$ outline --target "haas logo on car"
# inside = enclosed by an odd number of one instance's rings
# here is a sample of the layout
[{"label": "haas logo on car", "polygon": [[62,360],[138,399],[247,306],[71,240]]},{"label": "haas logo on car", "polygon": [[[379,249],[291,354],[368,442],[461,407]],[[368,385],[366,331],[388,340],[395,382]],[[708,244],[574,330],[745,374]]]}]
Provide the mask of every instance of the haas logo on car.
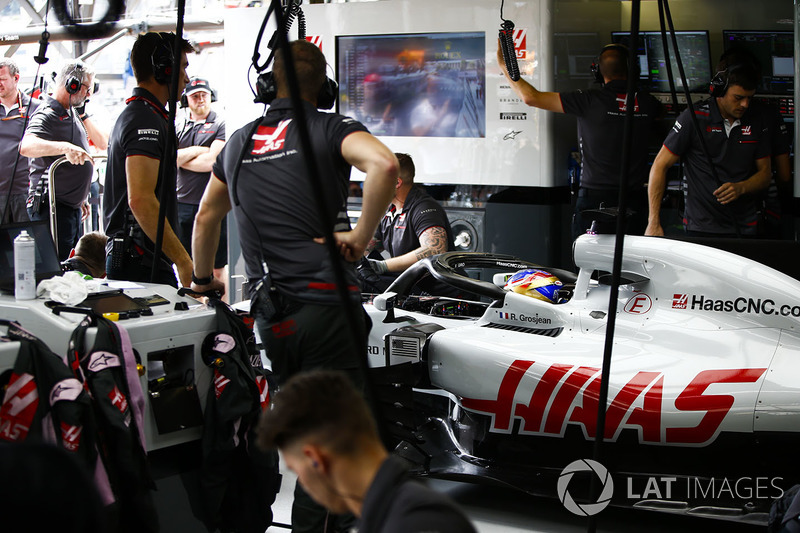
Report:
[{"label": "haas logo on car", "polygon": [[[665,374],[657,371],[639,371],[611,398],[607,409],[605,439],[615,441],[623,426],[638,429],[641,442],[696,445],[708,444],[716,438],[720,426],[734,403],[734,396],[727,394],[704,394],[711,384],[728,383],[754,383],[760,379],[766,368],[704,370],[699,372],[674,399],[674,412],[695,413],[691,420],[697,420],[697,413],[703,414],[694,427],[668,427],[662,420],[664,405],[663,395]],[[534,365],[533,361],[517,360],[506,370],[495,400],[462,398],[462,407],[492,416],[491,432],[511,433],[515,418],[521,419],[519,434],[563,436],[567,424],[582,425],[586,439],[595,439],[598,401],[600,394],[600,368],[555,363],[546,368],[537,383],[527,404],[515,402],[516,392],[527,371]]]}]

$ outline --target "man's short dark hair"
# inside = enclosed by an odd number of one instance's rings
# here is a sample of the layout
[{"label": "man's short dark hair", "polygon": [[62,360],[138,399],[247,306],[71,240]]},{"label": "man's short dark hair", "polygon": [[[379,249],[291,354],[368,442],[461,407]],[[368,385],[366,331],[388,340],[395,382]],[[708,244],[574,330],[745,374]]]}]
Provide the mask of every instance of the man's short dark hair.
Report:
[{"label": "man's short dark hair", "polygon": [[[131,65],[137,82],[141,82],[146,81],[152,78],[154,74],[153,67],[153,54],[157,47],[161,45],[166,46],[169,50],[173,50],[175,35],[174,33],[160,32],[149,32],[138,36],[132,48],[130,58]],[[181,38],[181,52],[191,53],[195,51],[194,47],[185,39]]]},{"label": "man's short dark hair", "polygon": [[401,153],[395,153],[399,163],[400,176],[404,183],[413,183],[415,175],[415,166],[413,160],[409,154]]},{"label": "man's short dark hair", "polygon": [[[756,56],[748,50],[740,46],[733,46],[722,54],[717,65],[717,72],[725,72],[729,67],[733,67],[736,71],[742,65],[749,65],[754,71],[756,78],[756,83],[760,82],[762,75],[762,67],[760,62]],[[728,85],[732,84],[730,80]]]},{"label": "man's short dark hair", "polygon": [[628,56],[623,47],[625,45],[616,45],[605,48],[599,56],[599,61],[601,74],[610,79],[618,79],[627,78],[628,72]]},{"label": "man's short dark hair", "polygon": [[[304,40],[297,40],[289,43],[301,92],[304,99],[316,101],[319,92],[325,80],[326,61],[324,55],[316,45]],[[273,75],[279,92],[288,92],[288,84],[286,77],[284,54],[282,49],[277,49],[273,69]]]},{"label": "man's short dark hair", "polygon": [[364,439],[379,440],[375,422],[363,397],[344,373],[339,371],[317,370],[298,374],[288,380],[276,395],[270,407],[262,416],[258,426],[258,444],[264,449],[285,448],[296,443],[313,441],[330,449],[335,453],[347,456],[358,452],[358,445]]},{"label": "man's short dark hair", "polygon": [[106,245],[108,237],[104,233],[95,231],[90,233],[84,234],[79,240],[75,247],[75,255],[80,257],[84,262],[92,271],[92,277],[101,277],[105,273]]},{"label": "man's short dark hair", "polygon": [[727,87],[737,85],[748,91],[756,90],[760,79],[758,70],[755,64],[746,61],[745,63],[729,64],[726,69],[722,71],[727,78]]}]

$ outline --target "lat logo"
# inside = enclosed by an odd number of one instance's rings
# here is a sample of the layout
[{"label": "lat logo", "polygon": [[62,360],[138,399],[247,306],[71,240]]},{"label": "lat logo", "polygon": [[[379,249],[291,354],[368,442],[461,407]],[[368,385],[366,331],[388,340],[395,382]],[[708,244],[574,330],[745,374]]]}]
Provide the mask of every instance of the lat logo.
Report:
[{"label": "lat logo", "polygon": [[284,148],[286,132],[289,125],[292,119],[287,119],[280,122],[277,127],[259,126],[256,133],[253,137],[254,143],[254,147],[252,151],[252,155],[261,155],[266,153],[280,150]]},{"label": "lat logo", "polygon": [[517,59],[527,59],[527,45],[526,41],[527,35],[527,29],[514,29],[513,36],[514,46],[515,52]]},{"label": "lat logo", "polygon": [[687,309],[688,298],[688,294],[674,294],[673,298],[672,307],[674,309]]},{"label": "lat logo", "polygon": [[742,136],[748,136],[752,135],[752,126],[750,125],[745,125],[747,126],[742,126],[741,131]]}]

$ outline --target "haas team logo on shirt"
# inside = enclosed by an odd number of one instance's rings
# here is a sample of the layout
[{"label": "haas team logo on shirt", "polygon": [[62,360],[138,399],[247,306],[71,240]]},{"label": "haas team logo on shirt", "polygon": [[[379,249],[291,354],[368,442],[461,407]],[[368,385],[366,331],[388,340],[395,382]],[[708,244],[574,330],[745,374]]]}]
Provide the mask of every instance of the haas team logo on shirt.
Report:
[{"label": "haas team logo on shirt", "polygon": [[[627,111],[627,95],[618,93],[616,96],[616,100],[618,104],[619,112],[623,113]],[[638,96],[634,95],[634,112],[639,112],[638,100]]]},{"label": "haas team logo on shirt", "polygon": [[252,151],[252,155],[262,155],[266,153],[281,150],[285,147],[285,137],[288,126],[292,119],[287,119],[282,121],[275,127],[259,126],[256,133],[253,137],[254,143],[254,147]]}]

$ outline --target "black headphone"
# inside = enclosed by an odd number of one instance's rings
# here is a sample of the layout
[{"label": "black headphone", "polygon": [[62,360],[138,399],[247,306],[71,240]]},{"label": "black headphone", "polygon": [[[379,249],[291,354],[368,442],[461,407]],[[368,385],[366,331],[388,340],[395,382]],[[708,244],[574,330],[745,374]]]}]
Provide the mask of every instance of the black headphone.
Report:
[{"label": "black headphone", "polygon": [[68,94],[72,95],[76,94],[80,91],[82,84],[82,76],[78,77],[76,74],[84,72],[84,70],[80,64],[76,63],[71,72],[69,76],[65,81],[65,87]]},{"label": "black headphone", "polygon": [[[277,97],[277,87],[272,70],[259,75],[256,84],[256,97],[254,101],[256,103],[270,104]],[[338,96],[338,83],[334,80],[326,76],[317,96],[317,108],[327,110],[333,108]]]},{"label": "black headphone", "polygon": [[154,80],[158,83],[164,85],[168,84],[171,80],[174,61],[173,47],[170,41],[171,34],[164,32],[158,32],[159,41],[154,47],[151,58]]},{"label": "black headphone", "polygon": [[628,56],[629,52],[627,47],[625,45],[618,43],[612,43],[604,46],[601,51],[591,64],[590,69],[593,78],[597,83],[604,84],[604,78],[600,70],[600,58],[605,51],[615,50],[620,52],[623,56],[624,61],[627,68],[628,60]]},{"label": "black headphone", "polygon": [[741,67],[744,64],[733,64],[727,66],[724,70],[718,71],[713,77],[710,82],[708,91],[711,96],[716,97],[723,97],[727,92],[730,82],[730,76],[733,71]]},{"label": "black headphone", "polygon": [[[186,92],[185,88],[180,98],[180,108],[184,108],[188,107],[188,98]],[[211,103],[217,102],[217,92],[211,87]]]}]

